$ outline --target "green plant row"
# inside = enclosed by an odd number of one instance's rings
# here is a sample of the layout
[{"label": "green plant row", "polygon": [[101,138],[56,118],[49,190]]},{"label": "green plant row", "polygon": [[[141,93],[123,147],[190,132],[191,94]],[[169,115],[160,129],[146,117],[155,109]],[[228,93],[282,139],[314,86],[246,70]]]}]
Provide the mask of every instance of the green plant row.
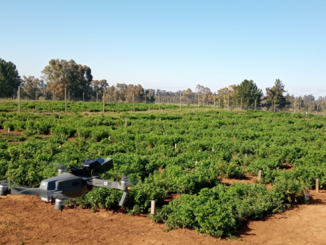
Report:
[{"label": "green plant row", "polygon": [[[316,178],[320,179],[321,186],[326,185],[326,173],[325,118],[320,116],[297,114],[250,111],[211,111],[202,112],[187,111],[182,114],[166,113],[139,113],[135,114],[126,112],[116,116],[101,116],[86,117],[81,115],[18,113],[0,113],[0,127],[3,131],[0,136],[0,179],[8,178],[17,185],[37,187],[42,179],[56,176],[57,165],[62,164],[67,168],[71,166],[79,166],[84,160],[99,157],[111,157],[114,161],[114,168],[103,175],[105,179],[118,181],[126,174],[138,183],[133,185],[124,209],[128,214],[149,213],[151,200],[156,200],[159,211],[151,218],[158,222],[165,222],[170,228],[186,227],[215,236],[232,236],[245,220],[258,219],[269,213],[281,212],[295,202],[300,202],[304,187],[314,188]],[[70,203],[87,208],[117,208],[122,192],[117,190],[96,188],[96,190]],[[221,183],[223,178],[244,179],[247,175],[255,176],[261,169],[263,174],[261,182],[253,185],[241,183],[228,186]],[[170,193],[177,193],[181,196],[169,203],[165,200]],[[271,189],[266,189],[265,184],[270,184]],[[13,135],[6,133],[9,128]],[[20,131],[22,135],[14,134]]]}]

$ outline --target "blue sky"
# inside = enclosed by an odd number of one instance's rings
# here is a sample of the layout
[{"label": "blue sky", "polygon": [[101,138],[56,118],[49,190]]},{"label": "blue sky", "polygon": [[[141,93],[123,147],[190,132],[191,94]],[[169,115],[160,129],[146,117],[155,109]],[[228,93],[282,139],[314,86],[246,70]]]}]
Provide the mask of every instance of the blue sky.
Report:
[{"label": "blue sky", "polygon": [[78,63],[91,67],[94,79],[107,79],[110,85],[118,83],[141,84],[146,88],[159,88],[173,91],[190,88],[194,90],[197,83],[209,87],[213,91],[232,84],[238,84],[245,79],[252,79],[265,93],[265,88],[273,86],[275,79],[280,78],[290,94],[301,95],[305,94],[326,95],[326,1],[312,1],[244,0],[164,1],[83,1],[5,0],[0,0],[0,58],[15,63],[20,75],[40,77],[41,72],[51,59],[73,59]]}]

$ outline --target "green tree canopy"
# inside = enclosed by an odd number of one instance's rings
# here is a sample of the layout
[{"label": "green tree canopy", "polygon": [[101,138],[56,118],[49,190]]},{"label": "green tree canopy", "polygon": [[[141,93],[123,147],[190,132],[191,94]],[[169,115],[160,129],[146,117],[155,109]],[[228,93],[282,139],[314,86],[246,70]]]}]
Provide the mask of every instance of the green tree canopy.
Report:
[{"label": "green tree canopy", "polygon": [[[107,82],[107,80],[103,79],[101,80],[94,80],[91,82],[93,89],[94,93],[102,94],[106,89],[109,85]],[[95,94],[94,96],[96,96]]]},{"label": "green tree canopy", "polygon": [[274,104],[275,103],[276,108],[281,108],[285,107],[286,103],[286,99],[283,95],[283,93],[288,92],[284,90],[284,88],[285,86],[280,79],[276,79],[274,86],[271,88],[266,88],[266,95],[262,102],[265,105],[271,108]]},{"label": "green tree canopy", "polygon": [[36,96],[38,97],[43,94],[42,93],[42,92],[46,86],[45,85],[43,81],[44,80],[38,80],[40,79],[33,77],[35,76],[27,76],[29,77],[23,76],[22,85],[22,94],[30,99],[37,99]]},{"label": "green tree canopy", "polygon": [[257,87],[253,80],[244,80],[241,84],[237,86],[237,92],[233,98],[234,102],[234,104],[236,99],[239,103],[241,100],[242,97],[242,105],[245,107],[255,106],[255,100],[258,106],[259,105],[261,100],[262,95],[262,90]]},{"label": "green tree canopy", "polygon": [[16,95],[18,88],[19,85],[20,87],[21,81],[17,68],[12,62],[7,62],[4,60],[0,58],[0,97],[12,97]]},{"label": "green tree canopy", "polygon": [[42,73],[44,74],[44,78],[47,82],[47,90],[48,94],[53,94],[57,97],[64,98],[64,90],[67,86],[67,91],[75,98],[82,98],[84,92],[86,98],[91,97],[93,91],[91,86],[91,82],[93,78],[91,73],[91,69],[87,66],[79,65],[73,60],[68,61],[64,60],[55,60],[53,59],[49,61],[49,65],[45,67]]},{"label": "green tree canopy", "polygon": [[150,103],[154,103],[155,102],[155,98],[154,93],[155,95],[155,90],[151,89],[147,89],[143,92],[145,92],[146,102]]}]

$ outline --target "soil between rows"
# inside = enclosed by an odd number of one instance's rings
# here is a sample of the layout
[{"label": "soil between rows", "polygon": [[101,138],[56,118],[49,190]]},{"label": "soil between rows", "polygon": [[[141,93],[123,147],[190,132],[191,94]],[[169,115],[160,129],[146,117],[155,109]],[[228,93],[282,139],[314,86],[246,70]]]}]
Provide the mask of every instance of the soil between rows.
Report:
[{"label": "soil between rows", "polygon": [[185,244],[189,245],[196,244],[225,244],[229,245],[238,244],[326,244],[326,191],[322,190],[318,194],[311,190],[311,203],[307,205],[299,205],[283,213],[270,216],[264,220],[256,221],[251,221],[241,227],[238,235],[243,241],[232,240],[228,238],[222,239],[199,235],[194,230],[184,229],[179,229],[166,232],[162,231],[167,227],[163,224],[157,224],[144,217],[136,216],[130,216],[126,214],[103,210],[93,213],[87,209],[75,208],[71,209],[67,208],[62,212],[55,210],[53,205],[41,201],[37,196],[9,195],[5,197],[0,197],[0,244],[99,244],[166,244]]}]

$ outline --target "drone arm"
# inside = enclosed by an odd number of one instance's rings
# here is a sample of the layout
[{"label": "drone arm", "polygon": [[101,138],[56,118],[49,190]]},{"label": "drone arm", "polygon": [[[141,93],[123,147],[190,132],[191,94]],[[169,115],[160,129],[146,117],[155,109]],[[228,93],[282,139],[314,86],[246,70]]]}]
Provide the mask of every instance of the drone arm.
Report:
[{"label": "drone arm", "polygon": [[124,190],[123,194],[119,203],[119,206],[123,206],[125,202],[128,192],[128,182],[124,182],[122,181],[120,185],[118,182],[109,181],[100,179],[91,179],[92,185],[95,186],[101,187],[112,188],[122,190]]},{"label": "drone arm", "polygon": [[99,187],[113,188],[115,189],[126,190],[126,187],[125,187],[121,185],[117,182],[104,180],[102,179],[91,179],[91,185]]}]

